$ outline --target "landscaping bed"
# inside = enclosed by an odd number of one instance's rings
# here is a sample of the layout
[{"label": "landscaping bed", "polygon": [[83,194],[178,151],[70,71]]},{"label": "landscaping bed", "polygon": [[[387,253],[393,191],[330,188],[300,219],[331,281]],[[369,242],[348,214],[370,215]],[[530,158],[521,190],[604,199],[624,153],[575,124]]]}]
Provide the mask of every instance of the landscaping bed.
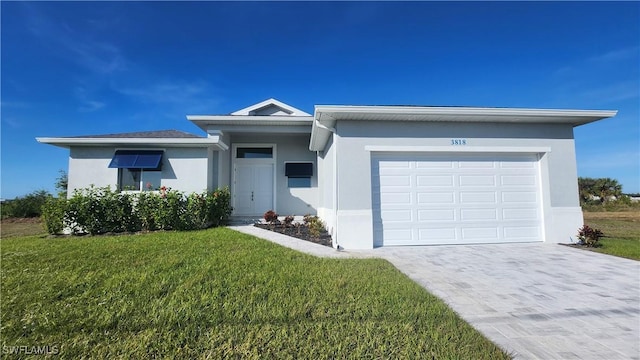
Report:
[{"label": "landscaping bed", "polygon": [[270,224],[259,223],[254,226],[267,230],[272,231],[296,238],[325,246],[332,247],[332,239],[330,234],[326,230],[320,231],[320,236],[313,236],[309,230],[309,227],[304,225],[305,224],[294,225],[286,227],[281,224],[275,226]]}]

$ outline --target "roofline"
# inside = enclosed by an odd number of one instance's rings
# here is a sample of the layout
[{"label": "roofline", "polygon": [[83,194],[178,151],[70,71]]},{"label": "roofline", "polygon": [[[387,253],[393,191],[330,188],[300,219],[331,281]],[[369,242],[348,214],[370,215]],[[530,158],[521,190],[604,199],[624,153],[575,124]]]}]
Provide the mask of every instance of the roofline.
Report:
[{"label": "roofline", "polygon": [[280,123],[306,125],[310,124],[313,119],[313,115],[303,116],[263,115],[265,116],[257,115],[186,115],[187,120],[194,122],[217,123],[230,125],[241,124],[247,124],[248,122],[252,122],[258,124],[262,123],[266,124],[273,123]]},{"label": "roofline", "polygon": [[[316,105],[309,149],[313,151],[320,151],[324,148],[333,129],[336,121],[344,120],[357,121],[410,121],[433,122],[473,122],[496,123],[536,123],[569,124],[574,127],[615,116],[618,110],[590,110],[556,109],[510,108],[453,107],[399,106],[361,106],[339,105]],[[347,115],[364,115],[359,118],[350,117]]]},{"label": "roofline", "polygon": [[590,110],[556,109],[518,108],[496,108],[474,107],[441,107],[419,106],[362,106],[340,105],[315,105],[315,115],[316,119],[318,113],[344,112],[355,113],[397,114],[418,115],[442,115],[493,116],[524,117],[528,116],[563,117],[578,117],[593,118],[597,116],[598,120],[615,116],[618,110]]},{"label": "roofline", "polygon": [[58,137],[36,137],[36,140],[40,143],[48,144],[66,148],[73,146],[102,146],[135,145],[176,147],[213,147],[222,150],[228,149],[228,146],[217,137],[207,138],[80,138]]}]

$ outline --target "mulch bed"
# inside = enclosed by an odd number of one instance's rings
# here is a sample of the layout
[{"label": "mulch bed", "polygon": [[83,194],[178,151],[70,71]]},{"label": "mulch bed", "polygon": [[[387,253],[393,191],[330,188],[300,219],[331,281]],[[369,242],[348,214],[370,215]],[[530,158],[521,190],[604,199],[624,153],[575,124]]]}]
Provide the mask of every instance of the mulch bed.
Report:
[{"label": "mulch bed", "polygon": [[267,224],[255,224],[254,226],[267,230],[272,231],[296,238],[325,246],[332,247],[332,241],[331,236],[326,231],[322,231],[318,238],[313,237],[309,232],[308,226],[303,225],[296,227],[297,226],[285,227],[280,224],[275,226]]}]

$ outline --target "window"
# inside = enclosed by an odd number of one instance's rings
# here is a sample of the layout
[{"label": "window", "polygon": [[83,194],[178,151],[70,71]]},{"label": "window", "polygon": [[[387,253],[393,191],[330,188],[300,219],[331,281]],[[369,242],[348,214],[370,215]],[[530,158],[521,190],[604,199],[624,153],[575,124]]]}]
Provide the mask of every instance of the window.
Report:
[{"label": "window", "polygon": [[302,163],[285,163],[285,175],[288,179],[288,188],[306,188],[311,187],[311,179],[313,175],[313,163],[309,162]]},{"label": "window", "polygon": [[288,187],[291,188],[307,188],[311,187],[311,178],[309,177],[302,177],[298,178],[292,177],[288,177]]},{"label": "window", "polygon": [[135,190],[139,191],[140,189],[141,169],[134,169],[120,168],[118,172],[118,188],[120,191],[127,190]]},{"label": "window", "polygon": [[157,190],[161,185],[161,173],[163,151],[154,150],[119,150],[115,152],[108,168],[118,168],[118,188],[120,191],[127,190],[133,191],[148,190]]},{"label": "window", "polygon": [[236,149],[236,158],[273,158],[273,148],[269,147],[260,148],[240,147]]}]

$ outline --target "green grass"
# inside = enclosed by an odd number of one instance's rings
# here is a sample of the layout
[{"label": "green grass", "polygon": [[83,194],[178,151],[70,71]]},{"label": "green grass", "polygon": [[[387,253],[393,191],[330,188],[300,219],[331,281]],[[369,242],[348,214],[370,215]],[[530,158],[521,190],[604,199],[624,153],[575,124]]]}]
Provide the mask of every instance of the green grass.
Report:
[{"label": "green grass", "polygon": [[600,240],[602,247],[592,249],[595,251],[636,260],[640,260],[640,211],[626,211],[624,212],[584,212],[585,225],[586,224],[593,228],[598,228],[604,233],[605,237]]},{"label": "green grass", "polygon": [[101,358],[298,358],[402,358],[505,359],[507,355],[461,319],[441,301],[410,280],[386,261],[378,259],[320,259],[224,228],[190,232],[172,232],[110,237],[59,238],[23,237],[4,239],[1,243],[1,278],[0,331],[2,346],[56,346],[62,358],[96,357]]}]

